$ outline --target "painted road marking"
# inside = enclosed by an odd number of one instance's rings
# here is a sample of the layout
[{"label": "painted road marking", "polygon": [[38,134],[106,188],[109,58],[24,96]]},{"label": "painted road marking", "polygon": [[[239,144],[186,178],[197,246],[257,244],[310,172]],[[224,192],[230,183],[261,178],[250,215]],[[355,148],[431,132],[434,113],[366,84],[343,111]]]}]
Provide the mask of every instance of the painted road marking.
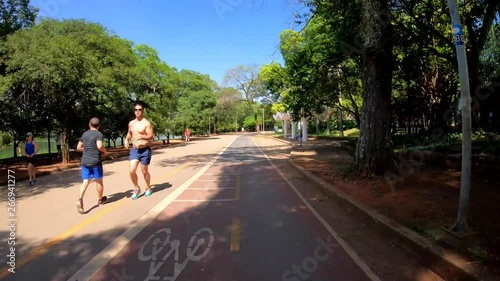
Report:
[{"label": "painted road marking", "polygon": [[[62,242],[69,237],[74,233],[88,225],[112,210],[124,204],[127,200],[122,199],[114,204],[91,217],[77,225],[64,232],[55,238],[48,242],[38,247],[26,256],[20,259],[16,266],[16,270],[35,259],[39,256],[47,252],[51,248],[56,245]],[[10,273],[7,268],[4,268],[0,274],[0,279],[2,279]]]},{"label": "painted road marking", "polygon": [[240,220],[237,218],[233,218],[231,230],[230,250],[232,252],[239,251],[240,247]]},{"label": "painted road marking", "polygon": [[171,193],[144,215],[122,234],[111,243],[71,277],[67,281],[89,280],[98,272],[113,258],[136,236],[152,221],[179,196],[198,178],[209,169],[224,152],[239,137],[235,137],[229,144],[228,146],[222,149],[214,159],[213,159],[194,175]]},{"label": "painted road marking", "polygon": [[[126,197],[117,201],[113,204],[103,209],[99,212],[57,236],[57,237],[46,243],[41,245],[31,252],[26,256],[20,259],[16,265],[16,269],[17,269],[32,261],[42,254],[46,253],[49,249],[58,244],[62,242],[69,237],[86,226],[100,218],[111,211],[124,204],[131,201]],[[169,171],[154,181],[158,182],[165,179],[174,174],[178,171],[189,165],[189,162],[175,168],[175,169]],[[4,278],[10,273],[8,270],[9,267],[4,267],[0,273],[0,279]]]},{"label": "painted road marking", "polygon": [[363,271],[372,281],[382,281],[368,266],[358,255],[333,229],[316,211],[302,195],[291,181],[287,179],[284,175],[274,164],[268,156],[264,152],[255,142],[252,137],[252,141],[256,147],[258,147],[261,152],[272,166],[295,192],[302,201],[313,214],[320,222],[324,226],[343,248],[347,253],[353,260]]}]

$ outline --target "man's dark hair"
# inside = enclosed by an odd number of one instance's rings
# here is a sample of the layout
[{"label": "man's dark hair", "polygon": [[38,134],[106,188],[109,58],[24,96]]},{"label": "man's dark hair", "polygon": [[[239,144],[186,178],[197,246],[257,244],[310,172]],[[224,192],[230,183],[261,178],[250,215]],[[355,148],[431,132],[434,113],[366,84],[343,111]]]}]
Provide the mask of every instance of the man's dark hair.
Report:
[{"label": "man's dark hair", "polygon": [[96,117],[92,117],[94,118],[90,119],[90,125],[94,128],[98,128],[100,125],[100,120]]},{"label": "man's dark hair", "polygon": [[141,101],[137,101],[134,103],[134,107],[138,105],[142,107],[144,110],[144,106],[145,107],[143,102]]}]

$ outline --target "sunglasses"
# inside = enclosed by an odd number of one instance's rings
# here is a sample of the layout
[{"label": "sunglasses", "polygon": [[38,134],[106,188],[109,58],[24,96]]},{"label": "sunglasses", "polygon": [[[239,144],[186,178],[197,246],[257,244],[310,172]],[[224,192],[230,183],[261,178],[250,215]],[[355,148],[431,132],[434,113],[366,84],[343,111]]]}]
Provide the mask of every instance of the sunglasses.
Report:
[{"label": "sunglasses", "polygon": [[143,111],[143,109],[139,109],[135,108],[134,111]]}]

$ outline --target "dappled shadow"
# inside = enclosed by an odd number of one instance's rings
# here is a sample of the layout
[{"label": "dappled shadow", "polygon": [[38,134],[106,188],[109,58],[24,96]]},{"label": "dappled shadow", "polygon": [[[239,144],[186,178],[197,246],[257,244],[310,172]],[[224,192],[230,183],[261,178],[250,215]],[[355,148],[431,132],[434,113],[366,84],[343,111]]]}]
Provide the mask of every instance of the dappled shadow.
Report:
[{"label": "dappled shadow", "polygon": [[[344,238],[353,242],[354,248],[373,268],[380,277],[391,276],[384,280],[435,281],[439,279],[435,273],[439,271],[445,280],[468,280],[457,269],[441,260],[441,257],[430,255],[427,244],[419,246],[403,237],[411,234],[419,237],[427,242],[431,241],[435,246],[442,245],[433,241],[433,237],[442,226],[448,226],[455,222],[459,191],[459,172],[454,172],[456,180],[445,175],[448,171],[439,170],[433,175],[422,169],[418,175],[405,179],[404,189],[394,192],[382,191],[376,181],[364,182],[359,181],[347,182],[346,176],[334,172],[338,166],[344,167],[350,160],[343,159],[346,152],[336,146],[328,145],[311,146],[303,151],[293,149],[295,162],[326,182],[330,183],[335,192],[324,187],[323,195],[305,195],[330,225],[343,236],[348,233]],[[495,199],[494,189],[490,188],[491,193],[483,198],[474,196],[478,190],[471,189],[471,200],[469,216],[475,218],[469,222],[475,226],[488,221],[488,227],[482,227],[482,235],[487,235],[489,245],[495,245],[498,235],[495,217],[487,214],[498,214],[498,208]],[[336,192],[344,192],[362,204],[374,208],[372,215],[376,214],[378,218],[374,219],[339,197]],[[446,247],[442,256],[452,257],[456,260],[463,259],[462,266],[476,270],[483,267],[478,260],[469,260]],[[380,214],[395,219],[390,228],[379,222]],[[409,228],[396,235],[392,229],[399,226],[400,222]],[[488,269],[493,272],[499,263],[491,257]],[[481,258],[481,248],[471,248],[475,253],[476,259]],[[274,149],[271,144],[264,150],[271,155]],[[329,202],[330,207],[323,207],[321,202]],[[433,224],[423,225],[426,220],[434,222]],[[439,186],[445,186],[448,191],[443,192]],[[408,224],[408,220],[415,222],[414,227]],[[357,237],[369,237],[368,242]],[[450,210],[443,213],[435,212],[445,209]],[[491,279],[486,278],[482,280],[497,280],[499,277]],[[426,184],[424,180],[433,180]],[[472,203],[478,199],[478,205]],[[378,262],[383,257],[384,263]],[[349,214],[342,218],[344,212]],[[373,251],[379,254],[372,255]],[[386,264],[392,265],[389,269]],[[338,206],[336,210],[333,206]],[[397,218],[407,218],[403,220]]]},{"label": "dappled shadow", "polygon": [[[107,195],[108,199],[104,205],[108,205],[126,198],[131,198],[132,195],[134,190],[133,189],[129,189],[129,190]],[[167,182],[159,184],[153,185],[151,187],[154,193],[170,188],[173,185],[168,182]],[[96,204],[86,211],[85,210],[85,214],[89,213],[96,208],[100,206]],[[144,196],[144,189],[140,192],[142,193],[138,198],[138,199]]]},{"label": "dappled shadow", "polygon": [[[62,164],[61,159],[55,154],[42,154],[39,155],[35,164],[37,168],[37,177],[42,178],[52,174],[56,171],[64,171],[70,169],[67,165]],[[0,174],[5,174],[5,176],[0,179],[0,185],[6,185],[7,171],[13,169],[16,173],[16,177],[18,181],[23,181],[28,179],[28,175],[26,169],[27,162],[25,157],[18,157],[16,158],[0,159]],[[170,149],[177,147],[183,147],[188,146],[197,142],[201,142],[209,140],[217,140],[221,138],[212,136],[210,137],[195,137],[191,139],[191,142],[187,142],[178,139],[172,140],[168,145],[166,141],[164,145],[162,141],[157,141],[152,145],[153,153],[164,153]],[[106,147],[111,154],[102,158],[104,164],[119,161],[126,160],[130,152],[122,146]],[[79,165],[82,153],[75,151],[70,151],[70,165]]]},{"label": "dappled shadow", "polygon": [[[62,189],[71,187],[77,184],[82,182],[81,176],[81,172],[80,168],[73,168],[68,170],[50,175],[45,177],[37,177],[37,183],[33,186],[29,186],[29,181],[22,181],[18,182],[16,177],[16,187],[15,192],[17,200],[25,198],[42,194],[53,189]],[[104,171],[104,177],[111,176],[115,172]],[[0,202],[3,202],[9,199],[6,197],[1,197]],[[3,187],[4,190],[8,187]],[[91,185],[93,182],[91,180]]]},{"label": "dappled shadow", "polygon": [[[138,222],[140,215],[128,224],[114,226],[110,229],[83,235],[71,235],[67,239],[52,241],[46,240],[35,243],[24,238],[22,233],[17,233],[17,264],[16,273],[1,280],[38,280],[65,281],[98,254],[113,241],[126,231],[138,226],[131,224]],[[127,273],[138,275],[133,272],[146,272],[150,270],[150,262],[143,262],[139,260],[138,255],[141,246],[145,254],[154,252],[152,240],[148,242],[148,238],[156,231],[163,228],[170,228],[172,232],[172,238],[180,240],[181,259],[186,258],[186,249],[189,242],[194,233],[203,227],[214,227],[214,245],[207,256],[202,259],[204,264],[217,264],[220,256],[229,250],[227,230],[231,228],[231,219],[224,221],[215,226],[207,225],[206,220],[213,220],[213,204],[200,203],[193,207],[187,207],[180,213],[172,215],[172,209],[166,210],[157,217],[134,239],[128,243],[119,255],[127,258],[114,260],[108,265],[114,269],[107,271],[98,280],[107,281],[118,280],[114,274],[121,274],[121,268],[126,269]],[[109,199],[105,206],[115,204],[122,200],[130,200],[132,189],[108,195]],[[47,251],[42,251],[27,264],[20,266],[18,265],[40,246],[48,243],[52,243]],[[66,171],[64,175],[64,185],[81,181],[79,176]],[[167,261],[158,272],[165,276],[172,276],[173,263]],[[154,193],[173,187],[171,183],[166,182],[152,186]],[[235,173],[234,165],[223,167],[220,174]],[[7,253],[7,243],[1,243],[0,247],[1,253]],[[187,268],[177,280],[181,280],[186,271],[197,274],[198,270],[191,270]],[[1,255],[0,264],[5,265],[6,255]],[[146,273],[133,279],[131,280],[144,280]],[[207,196],[207,200],[218,196],[219,192]],[[5,232],[0,232],[3,237],[7,237]],[[208,157],[214,157],[215,155],[205,156],[205,162]],[[223,164],[218,160],[214,165]],[[53,218],[53,223],[57,223],[57,218]],[[62,185],[53,182],[53,186]],[[158,260],[162,257],[158,252]],[[93,227],[91,223],[86,227]],[[127,208],[122,205],[118,208]],[[111,220],[110,225],[115,224]]]},{"label": "dappled shadow", "polygon": [[[136,281],[161,276],[160,280],[166,277],[172,277],[174,270],[174,255],[168,255],[169,245],[161,249],[161,243],[168,242],[165,233],[154,233],[167,228],[171,231],[169,241],[179,241],[178,263],[182,263],[191,254],[198,255],[208,249],[207,254],[196,261],[190,261],[175,281],[194,280],[225,280],[229,281],[258,280],[282,280],[283,272],[313,256],[315,228],[320,224],[312,221],[304,213],[308,211],[269,163],[267,159],[254,144],[242,141],[233,143],[207,173],[222,175],[214,178],[222,181],[211,183],[218,188],[231,186],[236,181],[235,176],[239,174],[243,183],[241,202],[207,202],[173,203],[160,213],[136,236],[101,270],[95,278],[82,280],[116,281],[123,280]],[[138,230],[135,225],[142,214],[118,225],[112,221],[106,221],[109,227],[101,232],[92,229],[94,223],[99,224],[105,217],[88,224],[83,234],[72,235],[53,244],[47,252],[41,252],[35,260],[17,269],[17,274],[4,280],[38,280],[65,281],[104,249],[124,232]],[[372,237],[363,232],[350,232],[341,225],[352,225],[353,217],[339,218],[341,214],[352,212],[340,204],[334,213],[330,208],[318,211],[330,222],[335,222],[340,229],[339,233],[363,239],[366,244],[374,244]],[[324,263],[312,272],[310,280],[328,280],[331,276],[351,275],[340,264],[341,260],[350,259],[347,255],[334,254],[330,257],[328,269]],[[405,268],[404,260],[386,265],[385,255],[395,248],[390,242],[378,246],[373,254],[388,273],[382,280],[424,280],[419,279],[401,278],[394,267]],[[292,149],[286,145],[265,145],[260,146],[278,167],[288,163],[287,153]],[[234,217],[239,217],[242,236],[240,252],[230,252]],[[233,191],[217,189],[209,193],[200,191],[196,196],[207,200],[233,198]],[[27,257],[27,252],[38,245],[25,240],[20,232],[17,237],[24,248],[18,252],[18,258]],[[213,244],[210,249],[207,245],[210,238],[206,230],[197,238],[192,235],[206,227],[213,231]],[[127,200],[129,190],[110,195],[110,199],[115,198],[114,205],[120,200]],[[168,182],[155,186],[155,191],[171,187]],[[303,227],[291,229],[299,233],[285,232],[292,223]],[[315,194],[310,194],[301,189],[307,199],[316,198]],[[370,250],[366,248],[361,253],[363,258]],[[302,187],[309,187],[312,183],[305,181]],[[199,242],[200,248],[188,246]],[[5,265],[5,257],[1,256],[0,263]],[[205,161],[215,154],[205,155]],[[123,278],[123,273],[134,278]],[[311,249],[303,245],[312,245]],[[323,278],[312,278],[319,275]],[[101,258],[107,259],[103,253]],[[265,239],[271,240],[264,244]],[[281,231],[280,235],[274,234]]]},{"label": "dappled shadow", "polygon": [[[228,280],[238,280],[242,277],[228,275],[224,279],[224,272],[232,269],[228,265],[233,262],[238,262],[230,254],[231,227],[232,223],[231,216],[235,210],[235,204],[221,202],[200,202],[185,206],[181,210],[175,204],[164,211],[120,251],[116,259],[112,260],[96,280],[105,281],[122,280],[117,277],[124,269],[128,275],[136,276],[131,280],[143,280],[151,269],[151,261],[141,261],[138,254],[151,255],[155,250],[152,240],[147,240],[158,230],[168,228],[172,231],[172,238],[180,241],[180,262],[186,258],[188,244],[196,232],[205,227],[212,229],[214,233],[214,244],[206,256],[199,262],[190,262],[177,280],[207,279]],[[116,225],[103,231],[91,231],[91,234],[79,235],[74,234],[63,240],[56,240],[47,251],[42,251],[28,263],[16,268],[16,274],[8,276],[5,280],[38,280],[65,281],[124,232],[133,229],[139,215],[130,224]],[[228,148],[225,152],[212,167],[220,168],[219,173],[224,176],[234,176],[238,174],[243,177],[252,178],[255,184],[259,184],[259,177],[252,177],[256,175],[261,175],[261,180],[267,178],[266,171],[270,171],[269,163],[263,164],[266,160],[259,152],[258,148],[249,145],[235,148]],[[40,245],[51,242],[46,240],[36,244],[23,238],[23,233],[17,233],[19,248],[17,248],[17,260],[18,264]],[[174,268],[172,257],[160,266],[156,274],[164,277],[171,276]],[[131,190],[121,192],[109,195],[109,200],[107,204],[115,204],[121,200],[129,200]],[[209,194],[204,193],[199,195],[206,197],[208,201],[213,198],[220,197],[223,190],[219,189]],[[155,192],[172,187],[170,183],[166,182],[153,187]],[[250,167],[241,168],[241,162],[256,163]],[[166,250],[157,253],[157,260],[163,258]],[[4,254],[7,250],[6,243],[2,243],[0,249]],[[214,183],[218,187],[226,186],[224,181]],[[0,262],[4,266],[6,255],[1,255]],[[210,238],[204,235],[205,243],[201,246],[206,248],[206,242]],[[216,155],[203,155],[204,160]],[[74,182],[79,181],[78,175],[74,175]],[[164,240],[164,236],[156,235],[156,237]],[[252,271],[252,268],[247,266],[247,271]],[[0,232],[5,238],[6,232]],[[91,221],[87,228],[93,226]],[[58,218],[53,218],[55,224]],[[109,221],[111,225],[115,222]],[[202,272],[203,267],[206,271]]]},{"label": "dappled shadow", "polygon": [[[384,215],[396,221],[421,236],[443,246],[439,241],[445,236],[442,227],[448,228],[452,226],[456,220],[459,202],[461,177],[460,162],[456,161],[456,167],[451,166],[448,160],[429,163],[418,157],[418,152],[414,156],[414,161],[402,162],[401,170],[392,174],[392,186],[383,178],[369,180],[360,178],[355,175],[344,175],[339,168],[346,168],[349,162],[341,159],[341,154],[333,147],[329,152],[327,147],[310,148],[315,151],[317,155],[293,155],[294,159],[313,174],[333,184],[337,188]],[[479,232],[477,243],[465,250],[460,250],[460,254],[472,264],[487,268],[500,276],[500,217],[491,215],[500,213],[500,188],[498,166],[486,161],[482,163],[474,163],[470,182],[471,186],[468,205],[467,220],[470,230]]]},{"label": "dappled shadow", "polygon": [[[259,149],[252,144],[247,146],[241,147],[228,147],[224,153],[219,157],[218,163],[228,164],[229,163],[252,163],[260,161],[267,161],[264,155],[261,154]],[[156,164],[161,167],[173,167],[189,163],[189,165],[196,168],[200,168],[206,165],[206,159],[211,159],[217,156],[216,152],[209,154],[191,155],[179,157],[173,157],[157,162]],[[276,151],[278,153],[284,151],[284,152],[288,151],[287,148],[277,148]]]}]

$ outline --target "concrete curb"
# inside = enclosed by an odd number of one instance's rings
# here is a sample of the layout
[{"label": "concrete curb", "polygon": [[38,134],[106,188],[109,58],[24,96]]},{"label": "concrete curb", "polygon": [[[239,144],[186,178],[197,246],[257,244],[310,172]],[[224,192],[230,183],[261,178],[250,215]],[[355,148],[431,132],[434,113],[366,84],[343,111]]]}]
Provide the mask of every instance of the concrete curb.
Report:
[{"label": "concrete curb", "polygon": [[349,195],[337,189],[329,183],[311,173],[296,163],[290,158],[289,162],[311,180],[315,181],[326,189],[332,192],[334,196],[342,200],[359,213],[365,216],[366,221],[370,223],[370,226],[394,237],[408,246],[413,251],[418,254],[418,257],[422,264],[432,270],[442,278],[446,280],[462,281],[490,281],[499,280],[499,278],[488,272],[471,264],[466,260],[451,251],[447,251],[431,242],[395,221],[381,214],[377,211],[357,201]]},{"label": "concrete curb", "polygon": [[[414,232],[394,220],[359,202],[351,196],[337,189],[331,184],[308,171],[289,158],[289,162],[311,180],[316,182],[329,191],[348,206],[364,217],[365,221],[373,228],[393,237],[400,241],[410,248],[418,257],[422,264],[433,271],[445,280],[464,281],[495,281],[500,280],[498,277],[472,264],[454,252],[446,250]],[[295,144],[289,141],[276,138],[272,138],[278,141],[295,147]],[[292,150],[290,157],[294,154]]]}]

